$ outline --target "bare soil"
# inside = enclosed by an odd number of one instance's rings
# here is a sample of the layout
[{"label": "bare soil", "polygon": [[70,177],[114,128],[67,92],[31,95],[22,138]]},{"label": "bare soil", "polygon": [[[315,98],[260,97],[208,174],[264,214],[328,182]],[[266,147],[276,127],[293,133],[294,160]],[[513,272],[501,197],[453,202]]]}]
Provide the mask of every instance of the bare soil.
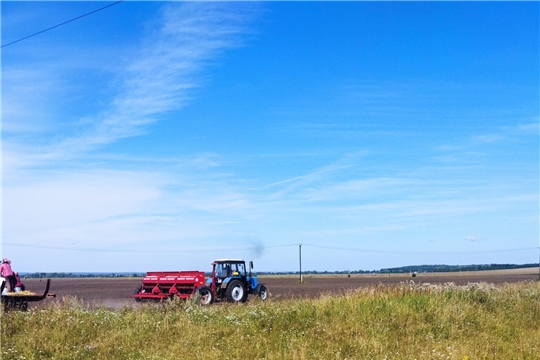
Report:
[{"label": "bare soil", "polygon": [[[366,275],[354,275],[304,275],[302,284],[297,276],[260,276],[258,280],[266,285],[270,293],[270,299],[274,301],[290,298],[306,297],[311,298],[326,294],[338,294],[350,289],[380,285],[393,285],[412,280],[416,283],[444,284],[450,282],[460,285],[483,282],[494,284],[510,283],[537,280],[539,276],[538,268],[512,270],[453,273],[422,273],[413,278],[410,274]],[[112,308],[119,308],[123,306],[133,306],[137,303],[130,297],[141,283],[141,278],[56,278],[51,280],[51,286],[50,293],[55,294],[57,298],[48,298],[40,302],[29,303],[29,306],[43,306],[67,296],[75,297],[81,300],[86,307],[91,308],[103,307]],[[24,279],[27,290],[42,294],[46,284],[46,280],[32,279]]]}]

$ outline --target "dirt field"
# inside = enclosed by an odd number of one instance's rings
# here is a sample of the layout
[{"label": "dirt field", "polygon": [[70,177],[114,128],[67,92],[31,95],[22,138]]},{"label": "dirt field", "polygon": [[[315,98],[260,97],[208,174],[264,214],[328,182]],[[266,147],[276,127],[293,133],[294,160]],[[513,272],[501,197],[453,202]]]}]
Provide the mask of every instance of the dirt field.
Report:
[{"label": "dirt field", "polygon": [[[300,284],[298,276],[261,276],[260,281],[265,283],[270,292],[270,299],[277,300],[295,297],[315,297],[323,293],[340,293],[348,289],[373,286],[378,284],[390,285],[412,280],[417,284],[421,283],[442,284],[450,282],[460,285],[477,282],[484,282],[496,284],[534,280],[538,279],[538,268],[512,270],[454,273],[427,273],[419,274],[414,278],[409,275],[352,275],[348,277],[344,275],[307,275],[303,277],[304,282]],[[92,308],[104,306],[110,308],[118,308],[124,306],[132,306],[137,303],[129,297],[141,283],[141,279],[129,278],[81,278],[77,279],[52,279],[50,293],[56,294],[56,299],[51,298],[38,302],[28,304],[32,306],[39,306],[56,301],[65,296],[74,296],[82,300],[87,307]],[[47,281],[36,279],[25,279],[24,283],[28,290],[39,293],[44,290]]]}]

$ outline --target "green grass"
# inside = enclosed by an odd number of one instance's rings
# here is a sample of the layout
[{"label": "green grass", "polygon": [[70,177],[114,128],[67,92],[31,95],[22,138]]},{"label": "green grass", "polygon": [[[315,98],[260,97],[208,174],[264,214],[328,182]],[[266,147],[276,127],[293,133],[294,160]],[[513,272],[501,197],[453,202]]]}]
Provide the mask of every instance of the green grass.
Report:
[{"label": "green grass", "polygon": [[253,301],[242,305],[227,304],[202,307],[192,302],[173,301],[134,308],[86,310],[76,298],[65,298],[45,309],[2,313],[1,348],[1,359],[460,359],[540,359],[540,281],[505,285],[496,288],[481,286],[465,290],[454,287],[446,288],[419,288],[410,284],[393,287],[375,287],[359,289],[340,296],[324,295],[317,299],[303,299],[274,302]]}]

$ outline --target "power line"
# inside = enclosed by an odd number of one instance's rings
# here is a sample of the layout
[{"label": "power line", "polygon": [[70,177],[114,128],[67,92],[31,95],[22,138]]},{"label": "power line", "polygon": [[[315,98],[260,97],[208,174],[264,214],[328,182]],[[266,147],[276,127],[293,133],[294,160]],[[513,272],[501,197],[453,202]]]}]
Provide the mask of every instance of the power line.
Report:
[{"label": "power line", "polygon": [[538,249],[536,247],[522,248],[505,249],[497,250],[475,251],[470,252],[458,251],[454,252],[428,251],[389,251],[385,250],[363,249],[355,248],[337,247],[307,244],[303,244],[303,246],[333,250],[344,251],[348,251],[368,253],[388,254],[405,255],[465,255],[480,254],[499,253],[510,252],[525,251],[529,250]]},{"label": "power line", "polygon": [[200,253],[221,252],[244,251],[258,251],[270,248],[280,248],[297,246],[297,244],[292,244],[269,246],[262,246],[240,247],[205,249],[189,249],[173,250],[169,249],[163,250],[148,250],[126,249],[113,249],[91,248],[82,248],[58,246],[36,245],[27,244],[7,243],[4,242],[2,245],[30,248],[56,250],[78,251],[85,252],[119,253],[134,253],[157,254],[180,253]]},{"label": "power line", "polygon": [[14,41],[7,44],[2,45],[1,48],[3,48],[21,41],[25,40],[29,38],[43,33],[53,29],[69,23],[87,16],[100,11],[118,4],[124,1],[125,0],[121,0],[119,1],[118,1],[103,7],[82,15],[64,22],[51,27],[46,29],[30,35],[19,39]]},{"label": "power line", "polygon": [[[206,249],[186,249],[174,250],[170,249],[162,250],[148,250],[126,249],[81,248],[77,247],[70,247],[9,243],[4,242],[3,245],[18,247],[34,248],[41,249],[75,251],[113,253],[152,253],[156,254],[173,253],[202,253],[221,252],[244,251],[258,251],[273,248],[297,247],[299,244],[286,244],[270,246],[261,245],[260,246],[237,247]],[[302,246],[316,248],[326,249],[330,250],[369,253],[385,254],[408,255],[469,255],[525,251],[538,249],[536,247],[504,249],[496,250],[474,251],[470,252],[460,251],[453,252],[435,251],[428,252],[422,251],[394,251],[356,248],[328,246],[303,243]]]}]

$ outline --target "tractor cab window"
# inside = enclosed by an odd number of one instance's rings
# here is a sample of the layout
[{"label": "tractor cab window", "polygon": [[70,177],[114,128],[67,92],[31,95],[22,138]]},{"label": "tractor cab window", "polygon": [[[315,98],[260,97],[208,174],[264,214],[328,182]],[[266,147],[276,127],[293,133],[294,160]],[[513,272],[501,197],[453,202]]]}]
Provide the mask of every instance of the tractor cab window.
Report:
[{"label": "tractor cab window", "polygon": [[216,276],[221,278],[225,278],[231,275],[231,273],[230,264],[223,263],[219,263],[216,267]]},{"label": "tractor cab window", "polygon": [[231,266],[232,275],[236,275],[245,276],[245,265],[242,263],[232,263]]},{"label": "tractor cab window", "polygon": [[245,276],[246,274],[245,264],[243,263],[218,263],[216,266],[216,276],[219,278],[224,278],[235,275],[238,276]]},{"label": "tractor cab window", "polygon": [[238,266],[237,267],[237,271],[239,275],[244,276],[245,276],[246,272],[245,269],[245,265],[243,263],[239,263],[234,265]]}]

